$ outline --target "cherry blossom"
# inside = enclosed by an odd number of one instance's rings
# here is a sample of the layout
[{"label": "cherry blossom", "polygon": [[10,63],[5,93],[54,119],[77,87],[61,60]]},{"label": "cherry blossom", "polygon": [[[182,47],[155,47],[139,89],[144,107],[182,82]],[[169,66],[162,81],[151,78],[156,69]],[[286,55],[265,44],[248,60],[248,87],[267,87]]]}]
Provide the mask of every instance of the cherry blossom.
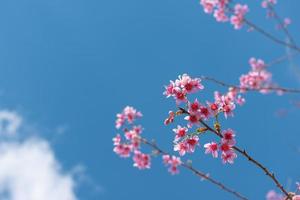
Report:
[{"label": "cherry blossom", "polygon": [[186,95],[189,94],[194,93],[204,88],[202,84],[201,83],[201,79],[197,78],[192,78],[188,75],[186,74],[184,74],[177,77],[179,78],[174,81],[170,81],[170,84],[167,86],[165,86],[165,91],[163,94],[167,97],[173,96],[176,101],[177,104],[188,101],[187,100]]},{"label": "cherry blossom", "polygon": [[227,151],[223,151],[222,154],[222,159],[224,164],[228,163],[232,164],[234,163],[234,159],[238,156],[237,155],[233,150],[229,150]]},{"label": "cherry blossom", "polygon": [[127,158],[128,156],[129,158],[132,149],[130,145],[124,144],[119,144],[115,146],[113,150],[113,151],[121,157]]},{"label": "cherry blossom", "polygon": [[248,89],[254,89],[258,90],[262,93],[264,94],[270,92],[269,88],[275,85],[272,81],[272,75],[271,73],[267,71],[266,66],[263,60],[260,59],[250,58],[249,63],[252,69],[247,73],[249,74],[244,74],[240,76],[240,82],[241,92],[245,92]]},{"label": "cherry blossom", "polygon": [[151,164],[150,160],[150,156],[147,154],[142,153],[139,151],[134,151],[134,155],[133,158],[134,164],[133,166],[138,168],[141,169],[149,169]]},{"label": "cherry blossom", "polygon": [[117,113],[116,128],[119,129],[126,121],[130,124],[132,124],[136,118],[138,118],[142,117],[142,113],[138,111],[132,107],[130,106],[126,106],[122,112],[118,114]]},{"label": "cherry blossom", "polygon": [[185,137],[188,131],[188,128],[184,127],[182,127],[179,125],[178,124],[177,128],[173,129],[173,131],[174,131],[176,135],[174,141],[175,142],[176,142],[182,138]]},{"label": "cherry blossom", "polygon": [[204,145],[205,150],[206,148],[205,153],[207,154],[211,153],[214,158],[217,158],[218,156],[218,144],[214,142],[210,142],[212,143],[208,143]]},{"label": "cherry blossom", "polygon": [[188,149],[188,147],[186,143],[184,142],[180,142],[174,145],[174,151],[178,151],[178,152],[180,156],[184,156],[186,153]]},{"label": "cherry blossom", "polygon": [[174,151],[178,151],[178,152],[180,156],[184,156],[187,153],[192,153],[194,152],[196,147],[199,143],[198,140],[199,142],[199,137],[197,135],[193,135],[195,136],[192,136],[179,142],[174,145]]},{"label": "cherry blossom", "polygon": [[235,135],[233,130],[231,129],[226,129],[228,130],[224,130],[222,133],[223,136],[222,141],[223,144],[228,144],[232,146],[235,145],[236,141],[235,140]]},{"label": "cherry blossom", "polygon": [[234,8],[234,15],[231,16],[230,21],[232,25],[233,25],[235,29],[241,29],[242,26],[244,22],[244,17],[245,15],[249,10],[247,5],[236,4]]},{"label": "cherry blossom", "polygon": [[[118,155],[123,158],[127,158],[131,156],[132,153],[133,155],[134,166],[138,168],[139,169],[146,169],[150,168],[151,164],[150,155],[142,153],[140,150],[141,140],[141,136],[143,128],[139,125],[134,125],[133,122],[138,118],[142,117],[142,113],[138,111],[134,108],[129,106],[126,106],[121,113],[117,114],[116,127],[118,129],[120,129],[123,125],[124,127],[124,135],[125,141],[122,141],[122,138],[120,134],[117,134],[113,139],[113,144],[114,146],[113,151]],[[129,122],[125,128],[125,122]]]},{"label": "cherry blossom", "polygon": [[283,26],[286,27],[292,23],[291,19],[287,17],[283,19]]},{"label": "cherry blossom", "polygon": [[178,166],[180,166],[182,163],[181,159],[180,158],[180,157],[173,156],[167,155],[163,155],[162,157],[163,161],[166,166],[169,166],[168,170],[172,175],[177,174],[179,173]]}]

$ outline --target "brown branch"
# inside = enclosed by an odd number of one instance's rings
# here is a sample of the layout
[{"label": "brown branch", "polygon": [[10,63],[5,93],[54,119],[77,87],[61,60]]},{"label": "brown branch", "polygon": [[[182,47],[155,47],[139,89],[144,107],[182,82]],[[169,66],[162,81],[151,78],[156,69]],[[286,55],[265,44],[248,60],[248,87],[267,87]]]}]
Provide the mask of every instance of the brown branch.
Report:
[{"label": "brown branch", "polygon": [[[181,166],[191,171],[198,176],[206,180],[207,180],[221,189],[235,196],[239,199],[245,200],[249,200],[248,199],[239,193],[229,188],[220,182],[214,179],[202,172],[193,167],[192,165],[184,162],[183,163],[182,161]],[[160,148],[154,143],[152,142],[150,142],[144,138],[139,139],[145,144],[149,146],[160,154],[167,155],[171,156],[171,155]]]},{"label": "brown branch", "polygon": [[[266,167],[256,160],[245,151],[247,150],[242,150],[238,147],[237,146],[233,146],[234,151],[235,150],[245,157],[251,162],[259,168],[264,171],[265,174],[272,179],[272,180],[279,189],[286,195],[287,199],[293,200],[292,199],[289,193],[285,190],[283,186],[278,180],[275,176],[275,174],[270,172]],[[200,119],[199,122],[204,126],[210,131],[216,135],[221,138],[223,138],[223,135],[219,132]],[[182,113],[190,115],[190,113],[186,110],[183,108],[179,107],[179,109]]]},{"label": "brown branch", "polygon": [[231,84],[226,83],[224,82],[211,77],[204,76],[200,77],[204,80],[212,81],[213,82],[225,87],[230,87],[235,88],[241,90],[250,91],[254,91],[267,90],[280,92],[293,93],[300,93],[300,89],[294,89],[278,87],[269,87],[251,88],[243,88],[239,86]]}]

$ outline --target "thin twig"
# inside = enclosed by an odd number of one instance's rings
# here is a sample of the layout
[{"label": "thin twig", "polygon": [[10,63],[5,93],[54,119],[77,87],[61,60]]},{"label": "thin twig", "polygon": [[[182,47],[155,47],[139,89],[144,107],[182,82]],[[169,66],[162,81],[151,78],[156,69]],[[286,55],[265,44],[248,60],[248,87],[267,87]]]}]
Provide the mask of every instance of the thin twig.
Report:
[{"label": "thin twig", "polygon": [[[251,162],[259,168],[264,171],[265,174],[272,179],[272,180],[279,189],[286,195],[287,199],[293,200],[292,199],[289,194],[280,183],[277,178],[276,178],[274,173],[270,172],[266,167],[256,160],[245,151],[247,150],[240,150],[242,149],[236,146],[233,146],[234,151],[235,150],[245,157]],[[202,120],[201,119],[198,121],[210,131],[216,135],[221,138],[223,138],[223,135],[219,132],[217,131]],[[179,109],[182,113],[190,115],[190,114],[186,109],[179,107]]]},{"label": "thin twig", "polygon": [[270,62],[266,64],[267,67],[277,64],[278,64],[288,59],[297,55],[299,55],[299,52],[292,52],[294,53],[286,54],[277,58]]},{"label": "thin twig", "polygon": [[[300,48],[296,45],[289,43],[288,43],[284,41],[279,39],[266,31],[257,25],[248,20],[245,16],[243,19],[243,21],[244,23],[254,30],[255,30],[263,35],[269,39],[276,43],[295,50],[300,52]],[[228,11],[234,14],[234,10],[231,7],[227,6]]]},{"label": "thin twig", "polygon": [[297,46],[290,43],[288,43],[277,38],[264,30],[258,26],[251,22],[245,18],[244,19],[244,23],[246,24],[252,28],[257,31],[271,40],[276,43],[290,48],[300,52],[300,48]]},{"label": "thin twig", "polygon": [[267,90],[280,92],[293,93],[300,93],[300,89],[294,89],[278,87],[269,87],[251,88],[243,88],[239,86],[231,84],[226,83],[224,82],[211,77],[204,76],[200,77],[204,80],[212,81],[213,82],[225,87],[230,87],[235,88],[240,90],[249,91],[254,91]]},{"label": "thin twig", "polygon": [[[191,171],[195,174],[204,179],[207,180],[218,187],[227,192],[230,193],[235,196],[239,199],[245,200],[249,200],[248,199],[236,191],[229,188],[222,183],[214,179],[202,172],[193,167],[192,165],[184,162],[183,163],[182,161],[181,166]],[[154,143],[150,142],[144,138],[141,138],[141,141],[145,144],[149,146],[155,150],[160,154],[167,155],[171,156],[171,155],[163,150]]]},{"label": "thin twig", "polygon": [[282,28],[288,39],[291,43],[291,45],[292,43],[295,47],[296,45],[295,41],[292,36],[289,32],[287,28],[282,20],[276,12],[273,6],[269,3],[268,4],[268,8],[272,13],[272,14],[277,22],[279,23],[281,27],[279,28]]}]

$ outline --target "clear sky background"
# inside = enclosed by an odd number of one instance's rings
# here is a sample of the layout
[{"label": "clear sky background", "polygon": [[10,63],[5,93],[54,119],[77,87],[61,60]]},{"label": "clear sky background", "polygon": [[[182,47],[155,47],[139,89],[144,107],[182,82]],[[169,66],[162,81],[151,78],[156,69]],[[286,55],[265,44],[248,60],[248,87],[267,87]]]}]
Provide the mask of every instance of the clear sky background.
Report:
[{"label": "clear sky background", "polygon": [[[0,107],[18,112],[30,125],[30,134],[46,139],[50,144],[57,159],[66,173],[72,171],[76,165],[85,166],[84,177],[76,179],[76,196],[82,200],[112,200],[129,199],[133,200],[168,199],[176,200],[189,198],[198,199],[216,199],[229,200],[233,197],[182,169],[179,176],[170,176],[158,157],[153,163],[151,170],[140,171],[132,167],[132,160],[122,160],[113,153],[111,139],[116,133],[114,126],[115,114],[121,111],[125,105],[132,105],[143,112],[144,118],[140,121],[145,128],[144,137],[156,139],[157,143],[165,149],[171,151],[173,134],[170,127],[164,127],[163,122],[169,110],[175,108],[174,102],[162,95],[164,85],[182,73],[187,73],[195,77],[203,75],[211,76],[229,83],[237,84],[239,76],[249,70],[248,59],[253,56],[270,61],[286,53],[285,48],[273,43],[256,32],[247,33],[246,29],[235,31],[230,24],[217,24],[212,17],[205,14],[197,1],[187,1],[155,0],[151,1],[135,0],[122,1],[118,0],[30,0],[24,1],[10,0],[0,2]],[[276,173],[281,182],[294,191],[294,181],[300,180],[299,118],[300,110],[290,102],[300,100],[299,95],[264,95],[252,93],[245,95],[247,103],[236,110],[235,117],[224,120],[224,127],[236,130],[238,145],[245,148],[256,158]],[[242,157],[238,157],[234,165],[223,165],[220,160],[205,156],[203,149],[198,149],[192,158],[195,166],[242,193],[251,199],[264,199],[266,192],[275,188],[274,184],[259,170]],[[293,61],[296,65],[286,62],[270,68],[274,75],[274,80],[282,86],[300,88],[299,80],[294,69],[300,70],[299,61],[296,57]],[[290,29],[296,40],[300,42],[299,29],[300,25],[299,2],[294,0],[281,0],[276,8],[281,16],[289,16],[293,21]],[[271,31],[276,32],[273,21],[266,20],[264,11],[260,6],[260,1],[242,1],[248,3],[250,8],[249,19]],[[203,82],[207,90],[198,96],[199,100],[213,99],[212,92],[216,89],[223,91],[227,90],[211,83]],[[278,110],[288,112],[284,117],[277,117]],[[284,35],[277,31],[276,35],[284,40]]]}]

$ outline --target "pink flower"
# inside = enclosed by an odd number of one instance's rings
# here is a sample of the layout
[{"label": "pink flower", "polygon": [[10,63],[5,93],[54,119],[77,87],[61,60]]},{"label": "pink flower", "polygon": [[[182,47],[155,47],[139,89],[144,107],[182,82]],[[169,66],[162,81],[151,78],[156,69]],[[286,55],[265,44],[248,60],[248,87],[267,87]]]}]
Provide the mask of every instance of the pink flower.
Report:
[{"label": "pink flower", "polygon": [[284,18],[283,22],[283,26],[286,27],[291,24],[291,19],[289,18]]},{"label": "pink flower", "polygon": [[186,140],[187,146],[188,147],[187,152],[192,153],[196,150],[195,149],[196,145],[198,145],[199,137],[195,135],[196,136],[193,136],[189,138]]},{"label": "pink flower", "polygon": [[234,163],[234,159],[238,156],[237,155],[233,150],[229,150],[227,151],[223,151],[222,153],[222,157],[221,155],[224,164],[227,163],[233,164]]},{"label": "pink flower", "polygon": [[131,146],[127,144],[119,144],[115,146],[113,150],[113,151],[121,157],[126,158],[130,156],[131,148]]},{"label": "pink flower", "polygon": [[201,105],[200,108],[200,115],[202,119],[208,119],[209,118],[211,114],[208,108],[204,106]]},{"label": "pink flower", "polygon": [[236,4],[234,8],[234,14],[230,19],[232,26],[233,24],[235,29],[240,29],[242,26],[244,22],[244,17],[245,15],[249,10],[247,5]]},{"label": "pink flower", "polygon": [[177,77],[179,78],[174,81],[170,81],[170,84],[167,86],[165,86],[165,90],[164,95],[166,95],[167,97],[174,96],[172,97],[176,100],[176,104],[177,104],[188,101],[186,95],[189,94],[196,92],[203,89],[204,88],[202,84],[201,83],[201,79],[197,78],[192,78],[188,75],[186,74],[184,74]]},{"label": "pink flower", "polygon": [[192,125],[196,125],[200,123],[199,121],[201,118],[200,113],[195,113],[197,114],[192,113],[191,114],[185,117],[184,119],[189,121],[188,126],[188,127],[192,127]]},{"label": "pink flower", "polygon": [[253,57],[249,59],[249,63],[252,68],[253,71],[259,71],[263,70],[266,66],[265,62],[263,60],[254,58],[255,57]]},{"label": "pink flower", "polygon": [[218,144],[214,142],[210,142],[212,143],[208,143],[204,145],[205,150],[206,148],[205,153],[207,154],[211,153],[214,158],[217,158],[218,156]]},{"label": "pink flower", "polygon": [[165,86],[165,90],[163,94],[166,95],[167,98],[174,95],[175,85],[176,84],[172,81],[169,82],[171,83],[167,86]]},{"label": "pink flower", "polygon": [[252,69],[246,74],[240,76],[240,82],[241,92],[244,92],[248,90],[246,89],[253,89],[258,90],[262,93],[264,94],[270,92],[268,88],[275,85],[272,81],[272,74],[266,70],[266,66],[263,60],[259,59],[252,58],[248,61]]},{"label": "pink flower", "polygon": [[193,136],[178,143],[174,145],[174,151],[178,151],[180,156],[186,155],[185,154],[186,152],[191,153],[193,153],[195,151],[195,147],[198,145],[199,137],[195,135],[196,136]]},{"label": "pink flower", "polygon": [[177,174],[179,173],[178,168],[182,163],[180,157],[172,156],[168,155],[164,155],[162,156],[164,164],[167,166],[169,166],[169,169],[168,170],[172,175]]},{"label": "pink flower", "polygon": [[235,135],[233,130],[231,129],[226,129],[228,130],[224,130],[222,133],[223,137],[222,139],[222,143],[225,143],[232,146],[235,145],[236,141],[235,140]]},{"label": "pink flower", "polygon": [[134,164],[133,166],[138,168],[139,169],[149,169],[151,165],[151,163],[150,156],[148,154],[144,154],[139,151],[135,151],[134,154],[133,158]]},{"label": "pink flower", "polygon": [[180,78],[175,81],[181,88],[185,90],[187,94],[193,93],[198,91],[204,89],[203,85],[201,84],[201,80],[198,78],[192,78],[188,75],[186,74],[184,74],[178,77]]},{"label": "pink flower", "polygon": [[117,134],[113,139],[113,144],[115,145],[119,145],[121,142],[121,138],[120,134]]},{"label": "pink flower", "polygon": [[200,108],[200,104],[198,100],[196,98],[194,102],[188,102],[188,106],[189,110],[188,108],[189,113],[197,113],[198,112]]},{"label": "pink flower", "polygon": [[[196,98],[195,101],[191,103],[192,102],[188,102],[188,111],[190,114],[191,115],[195,117],[186,117],[186,120],[189,120],[191,124],[197,124],[200,118],[201,119],[208,119],[210,115],[210,111],[209,108],[205,107],[205,106],[200,104]],[[194,121],[195,120],[197,121]]]},{"label": "pink flower", "polygon": [[174,151],[178,151],[178,152],[180,156],[184,156],[186,153],[188,149],[188,147],[186,143],[185,142],[181,142],[174,145]]},{"label": "pink flower", "polygon": [[167,119],[165,119],[164,124],[167,125],[173,122],[175,117],[175,113],[173,111],[169,111],[169,115]]},{"label": "pink flower", "polygon": [[179,140],[185,136],[186,136],[187,132],[188,132],[188,128],[184,127],[182,127],[179,125],[178,124],[177,128],[173,129],[174,133],[175,131],[176,137],[175,135],[175,140],[174,140],[175,142]]},{"label": "pink flower", "polygon": [[132,124],[135,119],[138,118],[142,117],[142,113],[138,111],[132,107],[130,106],[126,106],[122,112],[122,113],[117,114],[116,127],[118,129],[122,126],[123,126],[126,121],[130,124]]},{"label": "pink flower", "polygon": [[225,22],[229,20],[228,17],[225,12],[225,9],[221,8],[217,9],[214,11],[214,16],[216,20],[216,21],[221,22]]},{"label": "pink flower", "polygon": [[200,3],[203,7],[205,13],[212,13],[214,9],[217,5],[218,4],[218,0],[201,0]]}]

